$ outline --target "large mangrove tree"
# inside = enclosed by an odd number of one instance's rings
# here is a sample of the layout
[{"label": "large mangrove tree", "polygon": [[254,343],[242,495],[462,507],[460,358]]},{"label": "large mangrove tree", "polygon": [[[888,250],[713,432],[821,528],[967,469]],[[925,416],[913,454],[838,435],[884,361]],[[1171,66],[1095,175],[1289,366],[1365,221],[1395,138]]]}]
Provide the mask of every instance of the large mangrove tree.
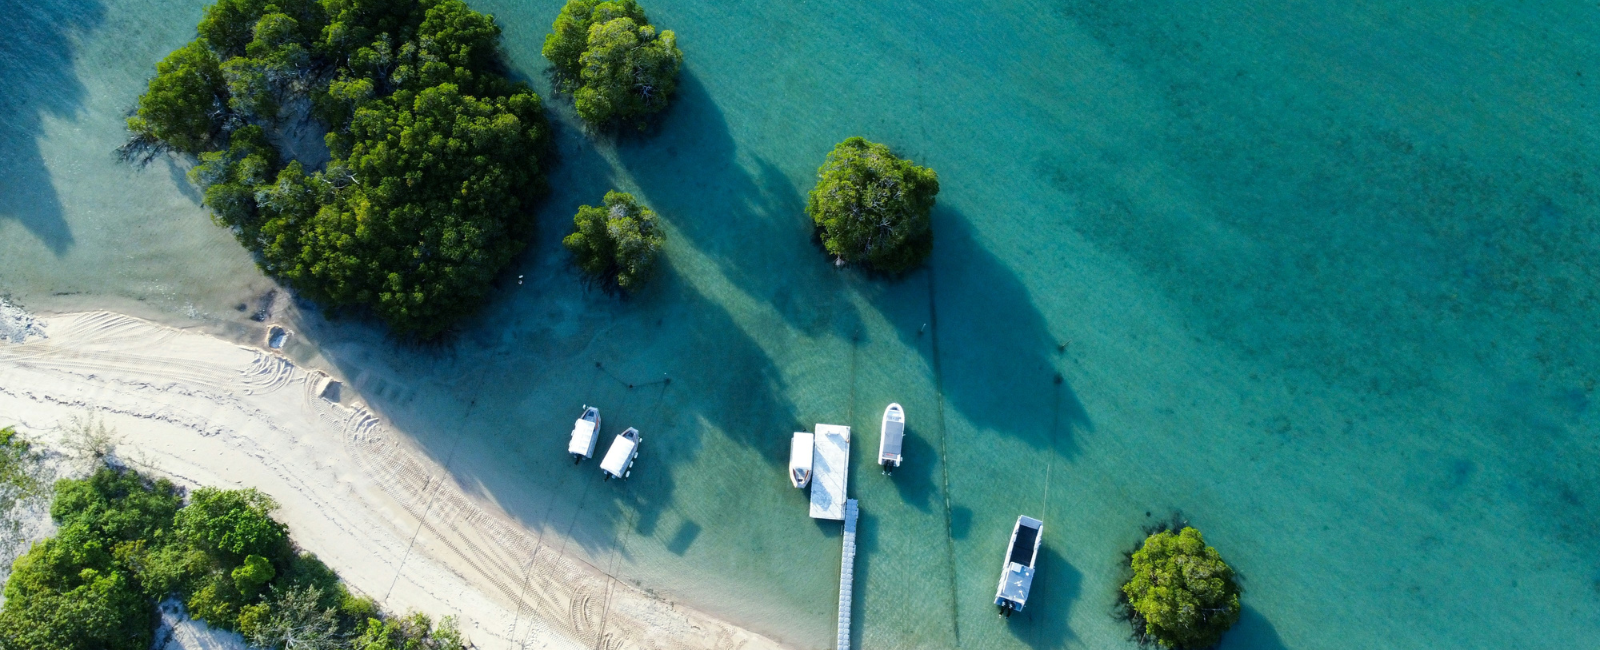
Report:
[{"label": "large mangrove tree", "polygon": [[[481,303],[492,279],[523,247],[531,232],[531,206],[544,190],[548,127],[539,96],[500,75],[499,28],[492,17],[470,10],[461,0],[221,0],[206,9],[195,40],[162,60],[129,125],[137,144],[168,147],[200,158],[190,175],[219,224],[230,227],[266,271],[327,306],[366,306],[400,333],[433,337]],[[324,166],[284,155],[276,145],[285,129],[310,121],[324,126],[329,159]]]}]

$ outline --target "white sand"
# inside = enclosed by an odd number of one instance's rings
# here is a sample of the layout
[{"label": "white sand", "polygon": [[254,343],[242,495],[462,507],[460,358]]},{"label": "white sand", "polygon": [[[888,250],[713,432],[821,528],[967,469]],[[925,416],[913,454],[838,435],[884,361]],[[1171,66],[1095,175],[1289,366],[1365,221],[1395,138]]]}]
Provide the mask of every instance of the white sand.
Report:
[{"label": "white sand", "polygon": [[445,471],[361,405],[357,394],[346,385],[339,405],[316,395],[325,376],[270,352],[111,313],[95,312],[38,318],[23,326],[26,342],[0,344],[0,425],[11,423],[48,444],[59,444],[59,424],[92,411],[119,432],[118,456],[138,469],[160,473],[188,486],[255,487],[275,497],[296,542],[331,565],[355,589],[379,599],[388,610],[458,616],[464,631],[479,648],[682,648],[728,650],[779,647],[774,641],[648,594],[562,552],[563,542],[521,527],[494,505],[465,493]]}]

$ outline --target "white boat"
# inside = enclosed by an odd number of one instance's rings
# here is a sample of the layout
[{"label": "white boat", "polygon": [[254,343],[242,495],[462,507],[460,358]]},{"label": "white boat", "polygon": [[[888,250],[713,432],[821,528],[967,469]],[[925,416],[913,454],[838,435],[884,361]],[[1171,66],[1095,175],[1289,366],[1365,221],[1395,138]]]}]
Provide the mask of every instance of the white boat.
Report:
[{"label": "white boat", "polygon": [[600,414],[598,408],[585,406],[584,413],[575,422],[569,445],[569,452],[574,459],[575,465],[583,459],[592,457],[597,441],[601,423]]},{"label": "white boat", "polygon": [[791,483],[797,488],[804,488],[810,483],[812,473],[814,449],[814,434],[807,432],[795,432],[792,437],[789,470]]},{"label": "white boat", "polygon": [[1042,522],[1027,516],[1019,516],[1011,537],[995,600],[1001,616],[1009,617],[1011,613],[1021,611],[1026,603],[1035,571],[1035,565],[1042,535]]},{"label": "white boat", "polygon": [[625,478],[631,474],[631,468],[638,452],[638,448],[641,438],[637,429],[631,427],[617,435],[602,461],[601,466],[605,480],[612,478]]},{"label": "white boat", "polygon": [[882,418],[878,462],[886,475],[900,465],[903,458],[902,453],[902,445],[904,436],[905,416],[902,407],[897,403],[891,403],[886,409]]}]

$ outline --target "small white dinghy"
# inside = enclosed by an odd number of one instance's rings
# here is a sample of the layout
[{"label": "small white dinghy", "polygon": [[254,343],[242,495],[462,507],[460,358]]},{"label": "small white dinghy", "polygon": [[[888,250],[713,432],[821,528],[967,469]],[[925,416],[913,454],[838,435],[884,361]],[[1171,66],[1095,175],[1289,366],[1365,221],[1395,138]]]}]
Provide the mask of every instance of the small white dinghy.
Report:
[{"label": "small white dinghy", "polygon": [[882,418],[878,462],[885,474],[889,474],[900,465],[903,458],[902,453],[902,445],[904,436],[905,416],[902,407],[897,403],[891,403],[886,409]]},{"label": "small white dinghy", "polygon": [[804,488],[810,483],[812,473],[814,450],[814,434],[807,432],[795,432],[792,437],[789,470],[791,483],[797,488]]},{"label": "small white dinghy", "polygon": [[1008,617],[1013,613],[1022,610],[1028,597],[1035,571],[1035,565],[1042,535],[1042,521],[1020,515],[1012,533],[995,600],[1001,616]]},{"label": "small white dinghy", "polygon": [[600,414],[598,408],[585,406],[585,411],[575,422],[569,445],[569,452],[573,457],[575,464],[586,458],[592,457],[595,449],[601,422]]},{"label": "small white dinghy", "polygon": [[616,437],[601,463],[601,467],[605,480],[615,477],[621,479],[630,475],[632,466],[638,452],[638,448],[641,438],[638,430],[630,427]]}]

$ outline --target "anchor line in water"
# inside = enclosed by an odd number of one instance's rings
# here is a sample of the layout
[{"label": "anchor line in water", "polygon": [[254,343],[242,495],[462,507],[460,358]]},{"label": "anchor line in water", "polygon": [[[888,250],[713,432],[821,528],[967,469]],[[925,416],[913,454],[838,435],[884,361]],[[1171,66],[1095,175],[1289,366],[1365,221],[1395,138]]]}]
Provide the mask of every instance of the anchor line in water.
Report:
[{"label": "anchor line in water", "polygon": [[630,382],[614,374],[599,361],[595,361],[595,367],[604,374],[620,384],[630,389],[647,386],[671,384],[671,377],[663,373],[661,379],[645,382]]},{"label": "anchor line in water", "polygon": [[859,332],[850,339],[852,343],[849,379],[849,402],[847,406],[847,421],[854,425],[854,408],[856,404],[856,384],[859,349],[859,341],[860,337]]},{"label": "anchor line in water", "polygon": [[[605,634],[609,611],[610,602],[617,580],[615,576],[615,568],[621,554],[621,548],[625,537],[636,525],[638,518],[636,511],[629,516],[626,526],[618,531],[613,541],[614,549],[606,571],[607,586],[601,610],[601,620],[596,635],[596,650],[605,650]],[[668,381],[653,382],[662,386],[646,426],[651,426],[653,431],[659,431],[661,422],[661,410]],[[631,463],[625,471],[625,477],[631,473]]]},{"label": "anchor line in water", "polygon": [[946,537],[947,565],[949,569],[949,588],[952,628],[956,647],[960,648],[959,619],[959,603],[957,596],[953,542],[953,533],[948,468],[949,462],[945,408],[938,340],[938,332],[936,302],[936,288],[933,268],[931,264],[928,274],[930,348],[936,391],[937,417],[940,434],[940,464],[943,484]]},{"label": "anchor line in water", "polygon": [[[418,516],[419,522],[398,565],[390,586],[380,601],[386,603],[401,575],[417,538],[426,525],[426,518],[444,482],[449,479],[450,467],[462,436],[456,435],[452,440],[449,451],[442,465],[442,474],[438,479],[438,483],[434,485],[422,512]],[[456,429],[459,433],[465,427],[475,409],[486,373],[479,373],[471,393],[471,398]]]}]

